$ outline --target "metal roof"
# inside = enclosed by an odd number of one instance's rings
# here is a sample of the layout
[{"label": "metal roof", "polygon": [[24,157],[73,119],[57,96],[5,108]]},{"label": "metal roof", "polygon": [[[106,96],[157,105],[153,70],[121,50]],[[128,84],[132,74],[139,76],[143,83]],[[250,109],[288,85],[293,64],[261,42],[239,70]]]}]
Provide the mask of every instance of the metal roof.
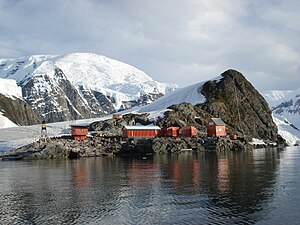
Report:
[{"label": "metal roof", "polygon": [[157,126],[142,126],[139,125],[135,126],[124,126],[124,129],[131,130],[161,130],[161,128]]},{"label": "metal roof", "polygon": [[214,123],[214,124],[218,126],[222,126],[226,125],[222,119],[220,118],[211,118],[211,119]]}]

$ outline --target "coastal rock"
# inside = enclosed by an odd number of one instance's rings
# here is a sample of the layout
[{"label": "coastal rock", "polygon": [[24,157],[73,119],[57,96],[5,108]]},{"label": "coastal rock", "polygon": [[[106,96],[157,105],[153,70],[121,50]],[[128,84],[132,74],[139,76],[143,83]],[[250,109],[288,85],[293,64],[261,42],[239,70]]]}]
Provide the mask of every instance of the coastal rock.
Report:
[{"label": "coastal rock", "polygon": [[247,81],[243,75],[239,72],[234,70],[228,70],[221,74],[222,78],[218,81],[210,81],[204,84],[202,89],[202,93],[206,98],[206,103],[196,106],[209,113],[214,117],[221,117],[227,125],[228,124],[235,131],[250,137],[277,142],[279,141],[277,137],[278,133],[277,127],[272,119],[271,111],[266,101],[252,85],[251,83]]},{"label": "coastal rock", "polygon": [[227,70],[222,74],[220,79],[205,82],[200,92],[205,96],[205,102],[200,104],[194,105],[187,103],[176,104],[168,107],[169,111],[164,112],[164,117],[157,120],[157,124],[161,127],[177,126],[180,127],[188,125],[197,127],[199,137],[206,137],[206,125],[210,118],[219,117],[227,124],[227,133],[236,134],[244,139],[248,142],[255,138],[269,142],[274,142],[280,145],[284,145],[285,142],[278,134],[277,126],[273,121],[270,108],[265,100],[253,86],[245,78],[240,72],[233,70]]}]

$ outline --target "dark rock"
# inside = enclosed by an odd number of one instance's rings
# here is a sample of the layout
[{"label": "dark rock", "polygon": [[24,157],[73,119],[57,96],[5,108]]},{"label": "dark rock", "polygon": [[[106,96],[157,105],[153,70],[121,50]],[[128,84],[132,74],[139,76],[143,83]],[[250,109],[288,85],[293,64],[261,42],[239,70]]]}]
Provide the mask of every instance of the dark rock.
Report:
[{"label": "dark rock", "polygon": [[271,112],[267,103],[255,88],[245,78],[242,74],[234,70],[227,70],[222,75],[222,79],[219,81],[210,81],[205,83],[202,90],[202,94],[206,97],[206,103],[196,106],[210,114],[214,117],[220,117],[235,131],[247,136],[277,142],[278,140],[278,131],[276,126],[272,119]]},{"label": "dark rock", "polygon": [[39,120],[35,113],[28,104],[24,101],[18,98],[9,98],[1,94],[0,95],[0,112],[9,119],[16,124],[23,126],[28,125],[38,124]]},{"label": "dark rock", "polygon": [[169,106],[170,111],[166,111],[163,118],[159,118],[157,121],[157,125],[161,127],[178,126],[180,127],[188,125],[194,126],[197,128],[199,137],[206,137],[206,125],[211,117],[220,117],[227,125],[227,132],[236,134],[247,142],[251,141],[253,137],[256,138],[279,144],[284,144],[284,140],[278,135],[277,127],[272,119],[271,112],[267,103],[254,87],[248,82],[242,74],[234,70],[228,70],[223,73],[221,79],[217,81],[209,81],[204,84],[201,92],[206,98],[205,103],[194,105],[187,103],[183,103],[176,105]]}]

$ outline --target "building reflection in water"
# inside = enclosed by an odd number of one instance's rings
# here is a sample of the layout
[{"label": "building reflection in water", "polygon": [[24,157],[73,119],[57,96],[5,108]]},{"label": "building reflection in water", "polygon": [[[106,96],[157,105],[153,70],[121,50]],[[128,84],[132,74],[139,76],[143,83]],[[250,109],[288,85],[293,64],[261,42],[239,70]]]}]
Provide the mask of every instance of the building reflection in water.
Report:
[{"label": "building reflection in water", "polygon": [[225,193],[229,191],[229,172],[228,159],[218,159],[217,167],[218,169],[217,175],[217,179],[218,189],[219,193]]},{"label": "building reflection in water", "polygon": [[249,152],[203,152],[196,154],[182,154],[175,156],[170,156],[165,160],[160,160],[162,173],[171,180],[173,189],[176,194],[207,195],[209,202],[203,202],[204,205],[211,205],[215,206],[210,211],[213,217],[236,217],[236,221],[239,222],[239,216],[243,216],[244,221],[255,222],[256,220],[249,218],[245,218],[245,215],[249,215],[261,211],[264,204],[272,200],[273,194],[269,192],[273,190],[273,186],[276,182],[276,173],[278,165],[278,155],[275,151],[266,153],[264,149],[260,154]]},{"label": "building reflection in water", "polygon": [[78,188],[88,188],[90,185],[90,177],[88,161],[78,160],[74,161],[73,160],[72,166],[74,181],[74,186]]}]

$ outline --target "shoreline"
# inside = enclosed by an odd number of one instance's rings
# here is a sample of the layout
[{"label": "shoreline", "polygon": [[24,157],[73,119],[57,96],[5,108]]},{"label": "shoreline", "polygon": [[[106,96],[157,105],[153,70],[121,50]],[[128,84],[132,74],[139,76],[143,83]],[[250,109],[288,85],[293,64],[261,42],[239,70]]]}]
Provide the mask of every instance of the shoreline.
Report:
[{"label": "shoreline", "polygon": [[74,159],[84,157],[90,157],[121,156],[138,156],[158,154],[171,154],[183,152],[216,151],[245,151],[257,148],[279,147],[281,146],[263,145],[252,145],[240,140],[230,140],[228,137],[224,138],[204,138],[194,137],[190,138],[184,137],[165,137],[143,138],[123,138],[119,136],[104,137],[100,136],[96,136],[80,141],[73,140],[70,136],[65,136],[61,137],[56,137],[38,141],[10,151],[6,152],[0,156],[0,160],[23,160],[46,159]]}]

